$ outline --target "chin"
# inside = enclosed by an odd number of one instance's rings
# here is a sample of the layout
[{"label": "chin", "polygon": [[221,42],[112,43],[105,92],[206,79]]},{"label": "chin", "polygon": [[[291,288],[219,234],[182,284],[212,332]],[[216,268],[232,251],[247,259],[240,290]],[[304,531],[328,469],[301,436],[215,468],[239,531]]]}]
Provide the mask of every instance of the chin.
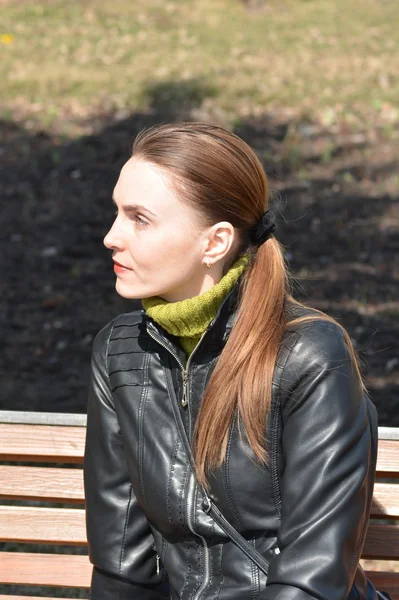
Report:
[{"label": "chin", "polygon": [[126,299],[133,300],[139,300],[150,297],[159,295],[156,290],[149,290],[143,287],[139,286],[135,286],[127,284],[117,278],[115,285],[116,292],[122,297]]},{"label": "chin", "polygon": [[142,299],[139,288],[135,286],[135,287],[127,285],[122,282],[117,278],[115,286],[116,292],[122,297],[126,299],[132,299],[130,300],[138,299]]}]

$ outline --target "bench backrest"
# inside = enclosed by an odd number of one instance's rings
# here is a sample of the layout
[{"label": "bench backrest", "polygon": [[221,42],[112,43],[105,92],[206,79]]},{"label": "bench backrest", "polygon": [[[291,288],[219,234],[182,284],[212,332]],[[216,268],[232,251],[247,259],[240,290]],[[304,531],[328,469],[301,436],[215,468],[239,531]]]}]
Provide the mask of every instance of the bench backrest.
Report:
[{"label": "bench backrest", "polygon": [[[77,554],[76,547],[86,548],[83,481],[82,472],[86,416],[73,415],[0,411],[0,542],[5,542],[5,549],[0,554],[0,584],[13,584],[35,586],[60,586],[70,588],[89,588],[92,569],[86,554]],[[399,560],[399,529],[396,525],[399,515],[399,429],[379,428],[379,445],[378,468],[371,518],[363,554],[363,562],[371,579],[378,589],[389,591],[394,599],[399,599],[399,573],[394,573],[378,564],[378,570],[370,571],[375,566],[374,560]],[[0,600],[21,598],[0,594]],[[32,552],[32,544],[41,546],[40,552]],[[12,552],[8,546],[13,543]]]}]

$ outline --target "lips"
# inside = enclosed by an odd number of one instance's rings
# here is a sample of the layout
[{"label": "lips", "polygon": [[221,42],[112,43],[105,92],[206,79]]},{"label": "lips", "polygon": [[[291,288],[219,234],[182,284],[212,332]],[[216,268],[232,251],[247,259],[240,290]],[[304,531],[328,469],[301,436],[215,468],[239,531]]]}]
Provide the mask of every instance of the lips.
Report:
[{"label": "lips", "polygon": [[124,265],[115,260],[113,260],[114,264],[122,268],[129,270],[132,270],[130,269]]},{"label": "lips", "polygon": [[114,272],[119,273],[130,271],[132,271],[133,270],[129,268],[122,264],[117,261],[113,260],[114,264]]}]

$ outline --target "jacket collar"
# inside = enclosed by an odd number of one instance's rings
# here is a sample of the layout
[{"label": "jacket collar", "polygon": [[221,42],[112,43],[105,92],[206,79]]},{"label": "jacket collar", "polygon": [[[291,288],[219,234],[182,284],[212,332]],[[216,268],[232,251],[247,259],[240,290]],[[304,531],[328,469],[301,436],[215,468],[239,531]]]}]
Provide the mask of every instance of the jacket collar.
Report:
[{"label": "jacket collar", "polygon": [[212,345],[223,344],[227,339],[236,320],[240,287],[240,279],[222,302],[216,315],[209,325],[207,331],[207,342],[211,342]]}]

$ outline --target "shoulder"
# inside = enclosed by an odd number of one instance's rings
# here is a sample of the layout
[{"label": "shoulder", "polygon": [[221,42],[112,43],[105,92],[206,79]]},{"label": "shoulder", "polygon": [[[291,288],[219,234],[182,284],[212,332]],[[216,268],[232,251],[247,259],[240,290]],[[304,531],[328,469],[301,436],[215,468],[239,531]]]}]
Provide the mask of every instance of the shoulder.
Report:
[{"label": "shoulder", "polygon": [[345,334],[345,330],[336,322],[320,316],[316,314],[314,319],[291,324],[288,327],[283,339],[286,341],[291,339],[292,350],[290,357],[290,361],[295,360],[304,366],[317,365],[323,366],[333,361],[349,359],[350,355]]},{"label": "shoulder", "polygon": [[102,328],[95,337],[92,348],[91,367],[91,388],[95,392],[89,394],[89,398],[98,398],[113,408],[112,392],[118,387],[114,380],[117,376],[116,371],[133,370],[143,353],[140,347],[140,327],[144,326],[144,311],[134,311],[119,315]]},{"label": "shoulder", "polygon": [[119,339],[137,337],[142,330],[144,325],[144,320],[145,310],[136,310],[131,312],[120,314],[104,326],[96,335],[93,342],[93,357],[101,357],[105,360],[108,355],[110,346]]},{"label": "shoulder", "polygon": [[322,365],[332,360],[348,359],[350,354],[347,342],[348,336],[343,327],[336,321],[323,313],[308,307],[304,307],[300,306],[291,306],[287,312],[287,326],[282,341],[282,346],[288,346],[290,350],[290,360],[296,360],[306,365],[317,364]]},{"label": "shoulder", "polygon": [[317,317],[317,319],[302,321],[295,320],[289,324],[283,338],[281,351],[285,357],[281,381],[281,389],[286,410],[297,409],[305,400],[317,405],[324,406],[327,400],[331,408],[340,406],[341,411],[362,403],[365,392],[360,375],[356,356],[350,345],[349,336],[338,323],[325,317],[316,311],[309,310],[305,316],[310,317]]}]

